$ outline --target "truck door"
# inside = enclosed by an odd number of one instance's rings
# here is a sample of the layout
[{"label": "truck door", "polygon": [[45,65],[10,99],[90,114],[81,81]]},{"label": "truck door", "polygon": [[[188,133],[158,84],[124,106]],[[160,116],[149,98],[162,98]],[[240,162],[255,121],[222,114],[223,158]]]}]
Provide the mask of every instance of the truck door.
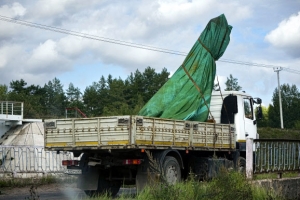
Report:
[{"label": "truck door", "polygon": [[244,98],[244,104],[243,102],[244,110],[244,120],[245,134],[245,138],[251,138],[255,139],[256,137],[257,129],[256,125],[256,121],[255,116],[253,110],[254,112],[253,106],[252,99],[248,98]]}]

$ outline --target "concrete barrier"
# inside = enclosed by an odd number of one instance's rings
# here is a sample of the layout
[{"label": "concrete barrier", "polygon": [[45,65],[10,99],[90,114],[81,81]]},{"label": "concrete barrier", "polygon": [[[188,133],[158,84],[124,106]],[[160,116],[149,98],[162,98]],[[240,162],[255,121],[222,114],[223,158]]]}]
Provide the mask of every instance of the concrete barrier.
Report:
[{"label": "concrete barrier", "polygon": [[294,177],[296,178],[291,178],[273,179],[257,180],[253,181],[253,184],[259,185],[263,187],[268,190],[273,190],[278,193],[285,197],[287,199],[300,199],[300,177]]}]

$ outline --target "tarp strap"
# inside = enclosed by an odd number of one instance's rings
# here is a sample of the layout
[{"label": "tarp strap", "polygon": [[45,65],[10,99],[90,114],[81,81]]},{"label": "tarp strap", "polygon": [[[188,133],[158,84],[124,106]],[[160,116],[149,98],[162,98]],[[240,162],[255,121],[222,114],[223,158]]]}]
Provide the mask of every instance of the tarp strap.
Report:
[{"label": "tarp strap", "polygon": [[204,45],[200,39],[200,38],[199,36],[198,40],[201,45],[209,52],[213,59],[213,57],[211,51]]},{"label": "tarp strap", "polygon": [[214,122],[214,118],[210,111],[209,106],[208,106],[203,94],[201,91],[201,89],[199,87],[190,75],[186,69],[183,64],[181,66],[184,70],[187,75],[194,85],[200,94],[202,99],[203,99],[206,106],[209,112],[209,113],[213,120]]}]

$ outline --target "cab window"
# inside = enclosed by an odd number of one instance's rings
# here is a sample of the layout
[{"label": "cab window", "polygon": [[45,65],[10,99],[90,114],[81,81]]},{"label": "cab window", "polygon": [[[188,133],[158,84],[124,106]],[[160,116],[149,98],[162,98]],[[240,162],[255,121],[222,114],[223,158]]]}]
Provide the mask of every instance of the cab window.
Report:
[{"label": "cab window", "polygon": [[244,102],[244,111],[245,117],[249,119],[253,119],[252,108],[251,101],[250,99],[246,99],[245,97]]}]

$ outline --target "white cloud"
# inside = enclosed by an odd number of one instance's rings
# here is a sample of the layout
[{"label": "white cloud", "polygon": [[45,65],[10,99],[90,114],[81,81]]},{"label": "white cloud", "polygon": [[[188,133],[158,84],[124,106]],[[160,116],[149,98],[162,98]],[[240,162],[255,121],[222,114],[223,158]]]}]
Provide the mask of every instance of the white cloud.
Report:
[{"label": "white cloud", "polygon": [[269,42],[274,46],[280,48],[285,51],[291,55],[296,57],[300,57],[300,12],[298,12],[298,14],[290,16],[288,19],[286,19],[279,23],[278,27],[266,35],[265,39]]},{"label": "white cloud", "polygon": [[26,12],[26,8],[23,7],[20,3],[16,2],[10,5],[4,5],[0,7],[0,11],[1,15],[8,17],[12,17],[13,18],[17,17],[24,16]]},{"label": "white cloud", "polygon": [[[26,8],[24,7],[19,3],[15,3],[8,5],[4,5],[0,7],[0,15],[5,17],[14,18],[20,18],[26,14]],[[0,21],[0,41],[3,37],[4,39],[8,39],[13,35],[15,35],[19,33],[22,29],[23,28],[18,25],[3,21]]]},{"label": "white cloud", "polygon": [[62,72],[70,70],[71,68],[73,68],[68,65],[69,63],[67,59],[61,56],[57,50],[57,43],[51,40],[47,40],[47,41],[42,44],[41,44],[36,48],[33,50],[32,54],[28,60],[27,61],[27,70],[32,73],[36,74],[53,73]]}]

